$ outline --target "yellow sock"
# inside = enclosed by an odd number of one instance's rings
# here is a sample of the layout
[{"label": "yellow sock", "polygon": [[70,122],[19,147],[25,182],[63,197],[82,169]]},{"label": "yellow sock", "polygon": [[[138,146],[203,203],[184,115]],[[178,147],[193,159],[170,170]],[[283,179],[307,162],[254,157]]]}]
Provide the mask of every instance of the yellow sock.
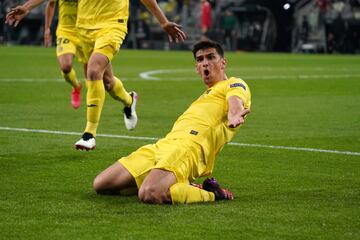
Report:
[{"label": "yellow sock", "polygon": [[94,135],[94,138],[96,135],[96,131],[100,117],[105,97],[105,89],[103,84],[103,80],[99,80],[89,81],[88,79],[87,84],[87,100],[86,98],[87,106],[87,123],[86,127],[85,132],[88,132]]},{"label": "yellow sock", "polygon": [[126,106],[130,106],[132,102],[132,98],[128,92],[127,92],[122,83],[120,79],[119,79],[114,76],[115,82],[115,83],[113,87],[109,92],[110,95],[116,100],[120,101]]},{"label": "yellow sock", "polygon": [[73,67],[69,73],[65,73],[61,71],[61,73],[65,80],[73,86],[73,88],[77,88],[76,89],[80,87],[80,83],[77,78],[75,70],[74,71]]},{"label": "yellow sock", "polygon": [[215,201],[215,197],[214,193],[206,191],[190,185],[186,183],[176,183],[170,187],[170,192],[173,204],[180,203],[189,203],[206,202]]}]

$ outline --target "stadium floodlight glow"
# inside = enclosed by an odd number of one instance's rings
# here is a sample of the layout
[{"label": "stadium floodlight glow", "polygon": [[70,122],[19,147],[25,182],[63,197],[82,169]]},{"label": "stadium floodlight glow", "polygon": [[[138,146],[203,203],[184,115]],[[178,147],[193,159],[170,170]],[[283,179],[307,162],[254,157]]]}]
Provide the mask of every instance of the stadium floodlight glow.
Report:
[{"label": "stadium floodlight glow", "polygon": [[283,9],[285,10],[289,10],[291,6],[290,3],[287,3],[283,5]]}]

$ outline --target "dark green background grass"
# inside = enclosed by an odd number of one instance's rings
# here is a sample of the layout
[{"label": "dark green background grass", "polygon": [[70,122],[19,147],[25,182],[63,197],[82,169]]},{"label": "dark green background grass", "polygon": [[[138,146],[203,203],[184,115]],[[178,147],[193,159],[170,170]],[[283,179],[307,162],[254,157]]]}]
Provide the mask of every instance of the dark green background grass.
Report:
[{"label": "dark green background grass", "polygon": [[[98,196],[92,191],[92,181],[97,174],[117,159],[152,141],[97,137],[97,151],[89,152],[75,151],[73,145],[81,135],[60,135],[0,130],[0,239],[356,239],[360,239],[360,156],[340,154],[227,145],[218,157],[214,175],[222,185],[232,190],[235,195],[235,201],[187,205],[163,206],[141,204],[136,197]],[[360,152],[360,56],[355,56],[228,53],[228,75],[242,77],[250,85],[253,95],[252,112],[247,121],[233,141],[240,143],[310,148],[343,151]],[[194,70],[194,63],[191,52],[129,51],[123,50],[113,61],[114,73],[123,79],[127,90],[136,90],[140,97],[138,105],[139,124],[135,131],[129,132],[125,130],[122,118],[122,106],[107,95],[98,133],[145,137],[162,137],[168,132],[176,119],[205,89]],[[23,47],[0,47],[0,127],[39,129],[69,132],[82,132],[85,125],[86,105],[74,111],[70,105],[70,87],[62,81],[57,65],[54,49]],[[139,73],[159,69],[175,71],[155,75],[160,81],[145,80],[139,77]],[[81,65],[75,64],[79,77],[83,77]]]}]

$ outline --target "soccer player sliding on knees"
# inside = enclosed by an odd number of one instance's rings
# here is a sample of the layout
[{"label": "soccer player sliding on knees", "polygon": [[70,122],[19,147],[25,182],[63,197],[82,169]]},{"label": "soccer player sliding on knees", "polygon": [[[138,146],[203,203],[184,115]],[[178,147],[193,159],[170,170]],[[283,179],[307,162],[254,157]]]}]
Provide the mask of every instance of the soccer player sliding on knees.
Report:
[{"label": "soccer player sliding on knees", "polygon": [[207,88],[203,94],[189,106],[187,110],[176,120],[171,131],[163,138],[159,140],[154,144],[145,145],[129,155],[121,158],[98,175],[95,179],[93,184],[95,191],[99,194],[121,194],[130,190],[137,193],[140,200],[145,203],[155,203],[159,204],[209,202],[220,200],[233,200],[233,194],[228,190],[221,188],[218,182],[213,178],[206,179],[202,185],[192,183],[198,178],[211,175],[215,164],[215,159],[225,144],[231,140],[245,122],[245,116],[250,112],[251,100],[251,95],[249,87],[242,79],[234,77],[227,78],[225,70],[227,64],[222,47],[217,42],[203,41],[196,44],[193,49],[193,54],[195,59],[197,71]]}]

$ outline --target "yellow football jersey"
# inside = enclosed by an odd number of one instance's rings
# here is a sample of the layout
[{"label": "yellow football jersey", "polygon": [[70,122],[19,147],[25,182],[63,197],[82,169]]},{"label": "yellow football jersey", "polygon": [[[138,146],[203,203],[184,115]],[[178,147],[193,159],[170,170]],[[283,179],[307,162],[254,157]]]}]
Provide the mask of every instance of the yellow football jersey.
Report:
[{"label": "yellow football jersey", "polygon": [[189,107],[176,121],[171,131],[165,138],[178,139],[191,139],[201,145],[203,149],[207,167],[206,173],[209,174],[212,172],[216,155],[220,152],[223,146],[232,139],[239,128],[230,128],[227,126],[228,98],[231,96],[237,96],[243,101],[245,109],[250,109],[251,103],[251,94],[248,85],[241,79],[232,77],[232,78],[216,83],[213,87],[209,88],[196,100]]},{"label": "yellow football jersey", "polygon": [[58,3],[58,14],[59,14],[58,18],[58,22],[57,31],[70,32],[76,32],[77,11],[78,5],[78,0],[50,0]]},{"label": "yellow football jersey", "polygon": [[129,0],[79,0],[79,4],[78,7],[79,9],[77,23],[77,27],[87,29],[98,29],[106,27],[109,27],[109,25],[119,23],[123,23],[125,27],[129,16]]}]

